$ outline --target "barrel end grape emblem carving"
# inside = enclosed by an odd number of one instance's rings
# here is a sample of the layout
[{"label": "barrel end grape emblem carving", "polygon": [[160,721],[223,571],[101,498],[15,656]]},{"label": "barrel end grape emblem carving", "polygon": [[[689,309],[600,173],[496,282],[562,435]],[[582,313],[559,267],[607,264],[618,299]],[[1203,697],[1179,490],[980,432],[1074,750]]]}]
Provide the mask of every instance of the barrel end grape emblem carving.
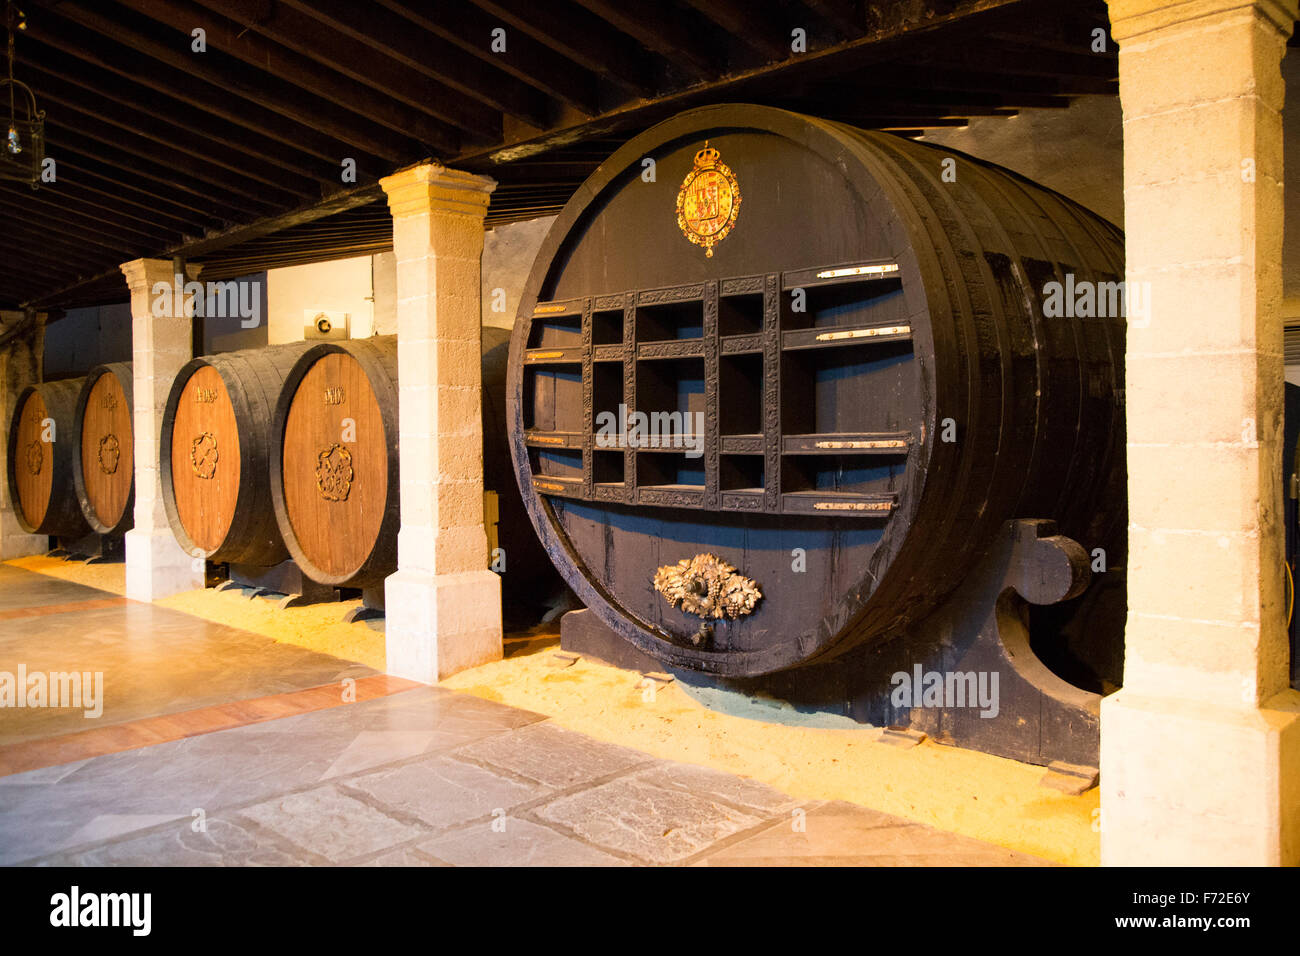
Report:
[{"label": "barrel end grape emblem carving", "polygon": [[219,456],[219,452],[215,436],[209,432],[204,432],[193,440],[190,454],[194,474],[201,479],[208,480],[214,478]]},{"label": "barrel end grape emblem carving", "polygon": [[713,257],[713,247],[726,238],[735,225],[741,202],[739,184],[732,170],[721,161],[719,151],[706,143],[695,155],[693,168],[687,175],[678,191],[676,206],[677,223],[683,234],[689,241],[704,248],[707,257]]},{"label": "barrel end grape emblem carving", "polygon": [[27,445],[26,452],[26,466],[29,473],[34,476],[40,474],[43,464],[43,452],[39,440],[33,440]]},{"label": "barrel end grape emblem carving", "polygon": [[336,443],[319,453],[316,474],[318,490],[323,498],[330,501],[341,502],[347,500],[350,494],[354,473],[351,453],[341,445]]},{"label": "barrel end grape emblem carving", "polygon": [[762,594],[755,581],[738,573],[735,567],[711,553],[704,553],[657,569],[653,586],[674,608],[680,604],[683,611],[701,617],[702,622],[698,631],[690,637],[692,644],[699,645],[712,638],[712,628],[709,619],[736,618],[752,613]]},{"label": "barrel end grape emblem carving", "polygon": [[109,433],[100,438],[98,449],[98,463],[103,474],[112,475],[116,473],[121,455],[120,443],[116,435]]}]

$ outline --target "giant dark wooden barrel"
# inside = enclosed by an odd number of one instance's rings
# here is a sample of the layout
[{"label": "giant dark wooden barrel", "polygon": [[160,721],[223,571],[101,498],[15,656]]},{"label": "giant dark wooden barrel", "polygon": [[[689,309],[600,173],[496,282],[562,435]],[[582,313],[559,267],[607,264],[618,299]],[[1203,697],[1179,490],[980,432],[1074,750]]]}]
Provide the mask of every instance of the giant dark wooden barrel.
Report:
[{"label": "giant dark wooden barrel", "polygon": [[[635,645],[671,664],[723,676],[754,676],[830,659],[856,646],[905,634],[958,585],[1006,519],[1051,518],[1087,548],[1106,547],[1116,565],[1123,550],[1122,318],[1052,317],[1043,312],[1048,283],[1120,282],[1124,275],[1122,233],[1072,201],[999,167],[901,138],[764,107],[728,104],[689,111],[636,137],[604,163],[564,208],[541,248],[521,301],[510,353],[509,424],[517,477],[541,539],[567,581],[602,621]],[[763,596],[748,615],[714,621],[711,635],[652,586],[658,569],[710,552],[755,581]],[[704,413],[701,458],[682,448],[612,447],[596,427],[622,403],[632,413]],[[646,157],[655,159],[655,182],[642,179]]]},{"label": "giant dark wooden barrel", "polygon": [[86,521],[94,532],[107,535],[125,532],[133,525],[134,486],[133,375],[131,363],[113,363],[94,367],[86,376],[77,400],[74,423],[77,440],[73,462],[73,480],[77,498]]},{"label": "giant dark wooden barrel", "polygon": [[284,380],[295,362],[309,347],[304,342],[197,357],[182,368],[174,380],[164,412],[160,452],[160,466],[164,503],[173,532],[185,551],[213,561],[272,567],[288,557],[275,516],[270,493],[270,448],[273,415]]},{"label": "giant dark wooden barrel", "polygon": [[78,443],[74,412],[84,379],[77,378],[31,385],[19,392],[10,426],[7,465],[10,494],[19,525],[28,533],[71,538],[83,537],[90,531],[77,500],[73,477],[73,462]]},{"label": "giant dark wooden barrel", "polygon": [[363,588],[378,588],[395,569],[399,510],[397,344],[395,335],[315,345],[302,354],[288,374],[276,409],[270,470],[272,500],[284,541],[304,575],[322,584]]}]

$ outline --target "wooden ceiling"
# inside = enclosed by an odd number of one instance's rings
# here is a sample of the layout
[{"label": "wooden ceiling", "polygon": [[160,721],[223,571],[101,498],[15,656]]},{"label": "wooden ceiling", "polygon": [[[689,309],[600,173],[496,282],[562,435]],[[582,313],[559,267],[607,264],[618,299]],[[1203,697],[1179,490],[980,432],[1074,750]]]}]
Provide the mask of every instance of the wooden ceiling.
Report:
[{"label": "wooden ceiling", "polygon": [[[21,0],[27,27],[17,35],[16,77],[32,86],[46,115],[47,153],[57,161],[58,181],[34,191],[22,183],[0,182],[0,307],[56,309],[125,299],[118,263],[144,255],[204,262],[206,277],[223,278],[274,266],[385,250],[392,235],[377,178],[427,157],[498,179],[487,219],[496,224],[553,213],[620,143],[669,115],[707,102],[756,101],[912,136],[979,115],[1013,115],[1018,108],[1063,108],[1074,95],[1116,93],[1117,52],[1092,53],[1093,30],[1108,28],[1104,0],[659,0],[462,0],[432,4],[418,0]],[[344,159],[356,160],[355,185],[340,178]],[[791,50],[795,29],[805,31],[806,51]],[[493,50],[494,31],[504,31],[505,52]],[[198,29],[204,30],[205,52],[192,50]]]}]

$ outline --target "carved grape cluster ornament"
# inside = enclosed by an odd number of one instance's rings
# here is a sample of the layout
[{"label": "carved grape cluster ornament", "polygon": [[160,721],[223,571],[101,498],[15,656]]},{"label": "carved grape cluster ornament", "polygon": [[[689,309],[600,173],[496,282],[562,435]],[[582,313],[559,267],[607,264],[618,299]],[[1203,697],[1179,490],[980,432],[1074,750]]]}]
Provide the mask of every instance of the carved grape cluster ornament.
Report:
[{"label": "carved grape cluster ornament", "polygon": [[28,445],[26,449],[25,461],[28,472],[34,476],[40,474],[43,465],[44,455],[39,441],[33,439]]},{"label": "carved grape cluster ornament", "polygon": [[345,501],[349,497],[354,475],[351,453],[337,442],[319,453],[316,474],[318,490],[325,500],[340,502]]},{"label": "carved grape cluster ornament", "polygon": [[98,449],[98,458],[99,466],[103,474],[111,475],[116,472],[119,462],[121,453],[120,442],[114,434],[108,433],[100,439]]},{"label": "carved grape cluster ornament", "polygon": [[751,614],[762,595],[755,581],[738,573],[735,567],[713,554],[705,553],[657,569],[653,587],[674,607],[680,606],[684,612],[703,618],[700,628],[689,640],[698,646],[712,637],[711,619],[732,619]]},{"label": "carved grape cluster ornament", "polygon": [[193,472],[199,479],[210,480],[214,477],[219,457],[216,437],[211,432],[204,432],[193,439],[190,454]]}]

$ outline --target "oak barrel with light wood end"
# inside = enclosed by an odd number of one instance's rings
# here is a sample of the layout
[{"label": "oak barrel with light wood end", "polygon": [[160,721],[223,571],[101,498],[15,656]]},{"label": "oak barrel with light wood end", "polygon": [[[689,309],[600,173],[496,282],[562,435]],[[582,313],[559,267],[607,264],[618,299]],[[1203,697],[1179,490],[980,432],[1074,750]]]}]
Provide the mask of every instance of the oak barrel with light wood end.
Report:
[{"label": "oak barrel with light wood end", "polygon": [[94,367],[87,375],[77,400],[75,415],[75,429],[78,437],[73,462],[73,479],[77,498],[84,516],[93,531],[106,535],[123,533],[133,525],[134,485],[133,397],[133,373],[131,363],[113,363]]},{"label": "oak barrel with light wood end", "polygon": [[73,477],[73,462],[78,442],[75,420],[76,405],[84,380],[77,378],[28,386],[19,393],[10,427],[7,468],[10,493],[18,523],[28,533],[71,538],[82,538],[90,531],[77,500]]},{"label": "oak barrel with light wood end", "polygon": [[285,544],[302,573],[321,584],[362,588],[379,587],[395,569],[399,511],[397,339],[393,336],[316,344],[300,356],[286,378],[276,410],[271,441],[271,498]]},{"label": "oak barrel with light wood end", "polygon": [[[947,150],[765,106],[719,105],[687,111],[633,138],[601,166],[567,204],[542,245],[523,295],[511,345],[508,420],[516,474],[535,526],[552,559],[586,606],[613,632],[668,664],[726,677],[758,676],[821,662],[910,633],[963,582],[1009,519],[1047,519],[1090,551],[1103,548],[1110,564],[1097,589],[1122,581],[1125,538],[1123,375],[1125,320],[1113,308],[1124,270],[1123,235],[1117,228],[1076,203],[1005,169]],[[1123,629],[1093,629],[1062,650],[1057,662],[1118,683]],[[705,559],[711,553],[754,582],[762,598],[703,629],[699,609],[721,612],[713,586],[744,584]],[[1049,307],[1053,286],[1108,294],[1110,313]],[[637,414],[676,427],[677,446],[646,441]],[[647,156],[656,162],[656,182],[640,177]]]},{"label": "oak barrel with light wood end", "polygon": [[274,512],[270,491],[271,438],[274,410],[287,374],[309,345],[302,342],[198,357],[183,367],[175,379],[164,411],[160,451],[160,467],[164,504],[174,535],[187,552],[214,561],[268,567],[284,561],[288,556]]}]

